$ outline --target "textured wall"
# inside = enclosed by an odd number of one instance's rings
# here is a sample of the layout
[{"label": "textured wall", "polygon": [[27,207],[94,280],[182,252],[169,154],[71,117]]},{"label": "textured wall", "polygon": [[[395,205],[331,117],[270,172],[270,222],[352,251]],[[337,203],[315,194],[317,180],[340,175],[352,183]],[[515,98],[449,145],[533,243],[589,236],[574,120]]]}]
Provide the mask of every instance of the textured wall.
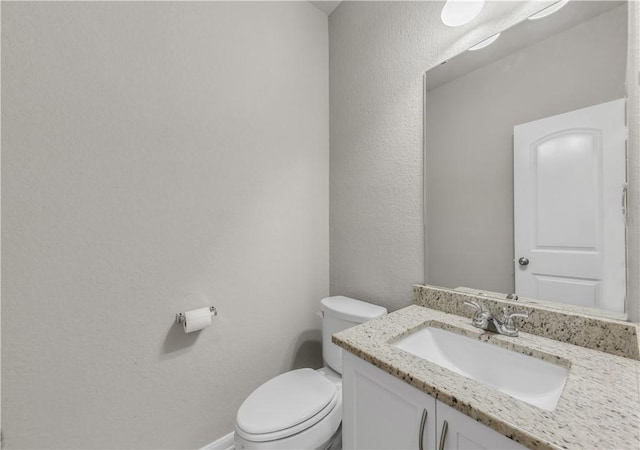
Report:
[{"label": "textured wall", "polygon": [[[423,173],[422,142],[423,131],[422,76],[425,71],[494,33],[519,21],[543,7],[544,2],[487,2],[480,16],[473,23],[457,28],[448,28],[440,23],[439,14],[444,2],[343,2],[329,17],[331,128],[331,167],[330,172],[331,292],[367,299],[395,310],[411,302],[411,284],[424,281],[425,265],[432,263],[424,252],[422,193]],[[639,46],[640,8],[637,2],[630,2],[630,63],[629,76],[630,114],[630,216],[628,222],[628,311],[633,321],[640,322],[640,130]]]},{"label": "textured wall", "polygon": [[424,282],[425,269],[423,218],[423,74],[429,68],[541,8],[539,2],[488,2],[478,19],[464,27],[448,28],[442,24],[439,17],[443,2],[343,2],[329,17],[331,133],[330,204],[331,260],[331,292],[369,300],[394,310],[411,303],[411,284]]},{"label": "textured wall", "polygon": [[461,286],[506,293],[514,292],[513,127],[520,124],[625,97],[627,22],[627,6],[620,6],[583,23],[513,53],[427,92],[426,107],[426,184],[429,234],[427,244],[431,264],[425,281],[434,285],[454,288]]},{"label": "textured wall", "polygon": [[[247,394],[269,378],[292,367],[320,363],[319,299],[328,294],[328,45],[326,16],[307,2],[270,3],[22,2],[2,4],[2,257],[12,264],[2,264],[2,423],[6,448],[197,448],[233,430],[234,413]],[[176,312],[204,306],[200,301],[183,299],[190,292],[202,292],[221,312],[211,328],[187,336],[173,323]]]}]

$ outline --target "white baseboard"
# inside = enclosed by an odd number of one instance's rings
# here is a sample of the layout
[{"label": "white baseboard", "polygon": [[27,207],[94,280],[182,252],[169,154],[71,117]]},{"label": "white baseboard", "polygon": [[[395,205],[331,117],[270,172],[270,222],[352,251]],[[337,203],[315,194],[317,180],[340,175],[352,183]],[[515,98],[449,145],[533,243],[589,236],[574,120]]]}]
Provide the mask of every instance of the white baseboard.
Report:
[{"label": "white baseboard", "polygon": [[200,450],[235,450],[234,437],[234,433],[232,432],[228,434],[211,443],[204,446]]}]

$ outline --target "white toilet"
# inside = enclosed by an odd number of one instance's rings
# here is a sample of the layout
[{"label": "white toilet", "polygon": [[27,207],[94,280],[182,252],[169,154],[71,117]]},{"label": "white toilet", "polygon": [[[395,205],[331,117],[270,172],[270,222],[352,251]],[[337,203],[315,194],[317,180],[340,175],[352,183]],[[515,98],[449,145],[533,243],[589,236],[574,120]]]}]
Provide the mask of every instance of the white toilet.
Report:
[{"label": "white toilet", "polygon": [[341,449],[342,393],[342,349],[331,342],[331,336],[335,333],[386,314],[385,308],[343,296],[327,297],[321,301],[323,317],[322,336],[323,358],[327,366],[317,370],[309,369],[298,369],[280,375],[266,382],[249,395],[238,410],[235,428],[235,449]]}]

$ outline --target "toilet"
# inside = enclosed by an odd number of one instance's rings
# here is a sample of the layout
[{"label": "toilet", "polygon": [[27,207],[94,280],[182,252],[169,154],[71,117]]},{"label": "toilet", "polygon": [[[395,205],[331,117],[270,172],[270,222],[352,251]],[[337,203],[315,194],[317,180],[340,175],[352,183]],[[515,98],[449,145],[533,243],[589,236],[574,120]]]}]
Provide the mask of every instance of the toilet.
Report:
[{"label": "toilet", "polygon": [[384,315],[388,312],[385,308],[343,296],[335,296],[322,299],[321,306],[323,319],[322,330],[323,358],[326,366],[317,370],[307,368],[290,371],[275,377],[259,387],[248,396],[237,412],[234,438],[236,450],[251,449],[341,449],[342,397],[342,349],[331,342],[331,336],[335,333]]}]

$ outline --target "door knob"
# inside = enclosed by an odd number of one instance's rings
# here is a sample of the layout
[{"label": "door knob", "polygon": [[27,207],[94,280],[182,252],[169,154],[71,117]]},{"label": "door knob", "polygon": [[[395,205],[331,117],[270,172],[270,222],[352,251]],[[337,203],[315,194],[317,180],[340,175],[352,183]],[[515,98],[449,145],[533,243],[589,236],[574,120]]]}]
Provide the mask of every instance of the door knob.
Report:
[{"label": "door knob", "polygon": [[521,257],[520,259],[519,257],[518,263],[522,266],[527,266],[529,263],[529,259],[525,257]]}]

